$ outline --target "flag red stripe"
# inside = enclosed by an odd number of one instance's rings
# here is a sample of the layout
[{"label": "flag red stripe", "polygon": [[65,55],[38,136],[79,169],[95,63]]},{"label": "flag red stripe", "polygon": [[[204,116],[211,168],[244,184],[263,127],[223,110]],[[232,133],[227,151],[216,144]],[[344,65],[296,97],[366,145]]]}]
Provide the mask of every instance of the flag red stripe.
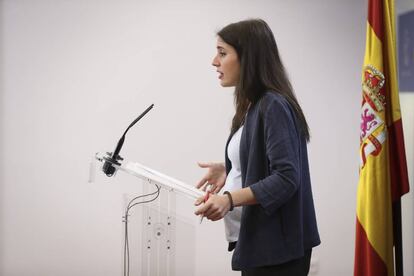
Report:
[{"label": "flag red stripe", "polygon": [[382,0],[369,0],[368,9],[368,22],[374,31],[378,38],[382,41],[383,41],[383,4]]},{"label": "flag red stripe", "polygon": [[389,160],[391,184],[391,189],[392,197],[393,201],[398,200],[403,194],[408,193],[409,189],[407,166],[405,155],[405,148],[403,136],[402,121],[400,118],[399,120],[395,121],[392,125],[388,127],[389,143]]},{"label": "flag red stripe", "polygon": [[358,218],[356,221],[356,244],[355,255],[354,276],[387,276],[387,266],[371,245],[364,230],[359,222]]}]

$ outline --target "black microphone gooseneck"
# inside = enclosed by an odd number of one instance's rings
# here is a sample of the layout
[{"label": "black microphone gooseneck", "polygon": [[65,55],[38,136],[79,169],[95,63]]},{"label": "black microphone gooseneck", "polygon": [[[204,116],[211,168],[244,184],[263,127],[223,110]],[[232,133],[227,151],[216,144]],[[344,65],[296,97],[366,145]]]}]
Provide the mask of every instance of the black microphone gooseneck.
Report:
[{"label": "black microphone gooseneck", "polygon": [[119,154],[120,151],[123,145],[125,138],[125,136],[129,129],[134,125],[144,116],[154,107],[154,104],[152,104],[128,126],[124,133],[120,139],[113,153],[111,153],[107,152],[108,156],[104,157],[105,162],[103,166],[103,170],[105,174],[109,177],[110,177],[115,173],[116,169],[113,165],[117,165],[119,166],[121,165],[119,161],[122,161],[123,159]]}]

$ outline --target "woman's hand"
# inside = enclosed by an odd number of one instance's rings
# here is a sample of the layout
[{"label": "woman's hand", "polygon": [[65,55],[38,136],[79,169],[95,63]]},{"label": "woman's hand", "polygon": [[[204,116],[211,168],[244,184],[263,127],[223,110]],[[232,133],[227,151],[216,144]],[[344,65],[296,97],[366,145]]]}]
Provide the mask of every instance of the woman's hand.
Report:
[{"label": "woman's hand", "polygon": [[207,168],[208,170],[205,176],[197,183],[196,187],[198,188],[202,188],[203,191],[206,191],[206,187],[209,185],[212,185],[210,192],[214,194],[218,193],[221,190],[225,183],[226,177],[226,171],[224,163],[216,163],[212,162],[204,163],[199,162],[198,165],[202,168]]},{"label": "woman's hand", "polygon": [[[230,209],[231,205],[229,198],[225,195],[221,195],[211,194],[206,202],[199,208],[195,211],[196,216],[197,215],[201,215],[212,221],[216,221],[223,218],[227,213]],[[204,202],[205,197],[199,197],[194,204],[198,206]]]}]

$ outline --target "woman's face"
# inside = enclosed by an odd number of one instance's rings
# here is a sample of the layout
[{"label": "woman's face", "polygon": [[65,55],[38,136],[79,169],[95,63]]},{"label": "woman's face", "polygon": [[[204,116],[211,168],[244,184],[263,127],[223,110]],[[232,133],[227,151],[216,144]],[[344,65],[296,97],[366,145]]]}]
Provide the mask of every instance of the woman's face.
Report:
[{"label": "woman's face", "polygon": [[213,60],[212,65],[216,67],[219,74],[220,83],[223,87],[227,87],[236,86],[239,80],[240,76],[240,65],[237,53],[235,49],[230,45],[225,42],[218,36],[217,43],[217,53]]}]

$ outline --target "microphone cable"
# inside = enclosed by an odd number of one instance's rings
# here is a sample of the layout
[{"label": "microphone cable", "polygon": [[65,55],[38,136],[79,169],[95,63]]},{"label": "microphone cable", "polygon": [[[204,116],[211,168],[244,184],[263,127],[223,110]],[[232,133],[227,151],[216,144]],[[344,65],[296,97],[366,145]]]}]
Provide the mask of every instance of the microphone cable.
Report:
[{"label": "microphone cable", "polygon": [[[139,205],[140,204],[149,203],[154,201],[159,197],[161,188],[158,184],[154,184],[157,190],[156,191],[151,193],[138,196],[129,201],[125,211],[125,216],[123,217],[124,221],[124,236],[124,245],[123,264],[124,262],[123,275],[125,276],[129,276],[130,268],[130,260],[129,243],[128,222],[129,211],[135,206]],[[153,196],[153,198],[136,202],[135,201],[141,198],[144,198],[149,196]]]}]

